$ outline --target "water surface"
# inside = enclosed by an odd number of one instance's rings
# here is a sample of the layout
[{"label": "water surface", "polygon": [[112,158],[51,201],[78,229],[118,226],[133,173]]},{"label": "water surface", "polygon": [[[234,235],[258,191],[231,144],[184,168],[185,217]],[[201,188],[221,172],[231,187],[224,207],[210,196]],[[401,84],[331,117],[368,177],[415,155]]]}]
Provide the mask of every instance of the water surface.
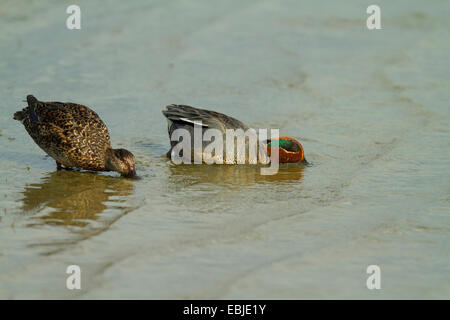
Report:
[{"label": "water surface", "polygon": [[[273,1],[186,1],[78,2],[82,11],[82,30],[67,31],[65,5],[59,1],[8,1],[0,3],[0,90],[1,102],[0,133],[0,298],[171,298],[272,298],[276,299],[325,298],[450,298],[449,236],[450,190],[450,137],[449,3],[445,1],[378,1],[382,11],[382,30],[370,31],[365,27],[365,1],[283,1],[283,6]],[[169,103],[183,103],[227,113],[256,128],[279,128],[281,134],[301,140],[311,167],[281,166],[277,176],[260,176],[259,169],[249,166],[175,166],[161,157],[169,148],[166,122],[160,110]],[[107,122],[114,147],[124,147],[136,154],[139,180],[122,179],[113,173],[97,174],[86,172],[56,171],[55,163],[35,145],[20,123],[11,119],[14,112],[22,108],[26,94],[33,94],[40,100],[73,101],[90,106]],[[82,290],[67,291],[65,269],[73,263],[82,268]],[[367,265],[378,264],[382,272],[382,290],[366,289]]]}]

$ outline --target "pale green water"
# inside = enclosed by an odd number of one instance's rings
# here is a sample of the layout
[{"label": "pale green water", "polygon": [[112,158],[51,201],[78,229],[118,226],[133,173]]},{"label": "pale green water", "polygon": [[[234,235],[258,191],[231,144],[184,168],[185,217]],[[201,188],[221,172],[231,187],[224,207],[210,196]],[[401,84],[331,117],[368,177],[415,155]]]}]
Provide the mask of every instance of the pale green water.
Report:
[{"label": "pale green water", "polygon": [[[449,72],[450,32],[449,1],[380,1],[383,30],[370,31],[365,27],[366,1],[286,1],[281,5],[271,1],[170,1],[97,2],[78,1],[82,11],[82,30],[70,31],[65,28],[66,4],[57,1],[8,1],[0,3],[0,151],[0,298],[450,298],[449,236],[450,190],[450,79]],[[253,126],[280,128],[280,133],[300,139],[311,168],[282,167],[277,176],[261,176],[255,167],[172,166],[160,156],[168,150],[167,126],[160,110],[169,103],[183,103],[227,113]],[[33,142],[19,122],[12,120],[12,114],[24,106],[23,99],[30,93],[42,100],[73,101],[91,106],[108,124],[114,146],[123,146],[137,155],[139,180],[118,179],[117,175],[56,171],[54,163]],[[82,291],[69,291],[65,287],[67,265],[78,264],[82,270]],[[382,290],[366,289],[366,267],[372,264],[381,266]]]}]

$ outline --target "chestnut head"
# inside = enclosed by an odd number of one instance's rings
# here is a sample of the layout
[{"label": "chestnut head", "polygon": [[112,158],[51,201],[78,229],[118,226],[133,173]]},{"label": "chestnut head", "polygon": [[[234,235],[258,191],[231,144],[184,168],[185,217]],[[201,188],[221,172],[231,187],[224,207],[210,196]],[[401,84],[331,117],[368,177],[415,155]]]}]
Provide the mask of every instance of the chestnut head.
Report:
[{"label": "chestnut head", "polygon": [[278,140],[279,154],[279,163],[303,163],[307,164],[308,163],[304,157],[304,153],[302,145],[296,140],[292,138],[283,136],[276,139],[269,139],[266,141],[267,145],[268,154],[271,155],[271,146],[274,141]]}]

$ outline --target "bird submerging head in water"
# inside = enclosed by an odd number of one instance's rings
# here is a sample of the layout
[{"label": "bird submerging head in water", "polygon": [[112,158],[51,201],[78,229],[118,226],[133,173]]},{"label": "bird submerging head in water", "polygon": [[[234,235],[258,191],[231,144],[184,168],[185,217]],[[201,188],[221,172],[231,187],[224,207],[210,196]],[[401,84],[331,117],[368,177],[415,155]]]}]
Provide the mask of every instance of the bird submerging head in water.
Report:
[{"label": "bird submerging head in water", "polygon": [[[194,144],[194,124],[200,125],[203,134],[206,129],[215,129],[220,131],[223,135],[223,150],[226,150],[226,130],[231,129],[235,130],[240,129],[246,131],[250,128],[240,121],[224,114],[213,111],[191,107],[184,105],[177,105],[173,104],[166,107],[162,112],[168,121],[168,129],[170,138],[176,129],[185,129],[191,134],[191,160],[194,156],[194,150],[192,147]],[[304,157],[304,153],[302,145],[296,140],[292,138],[283,136],[276,139],[269,139],[263,142],[267,147],[267,154],[271,156],[271,145],[278,139],[279,159],[279,163],[308,163]],[[204,153],[205,147],[211,142],[202,140],[203,145],[201,150],[203,159],[211,156]],[[167,155],[170,159],[174,147],[178,144],[178,141],[171,141],[171,148]],[[248,141],[245,142],[248,146]]]},{"label": "bird submerging head in water", "polygon": [[45,102],[39,101],[32,95],[27,95],[28,106],[14,114],[14,119],[22,122],[25,128],[37,145],[56,161],[57,169],[75,167],[93,171],[116,171],[126,177],[135,177],[135,159],[132,153],[124,149],[111,149],[110,138],[106,125],[94,111],[87,107],[79,104],[64,102]]}]

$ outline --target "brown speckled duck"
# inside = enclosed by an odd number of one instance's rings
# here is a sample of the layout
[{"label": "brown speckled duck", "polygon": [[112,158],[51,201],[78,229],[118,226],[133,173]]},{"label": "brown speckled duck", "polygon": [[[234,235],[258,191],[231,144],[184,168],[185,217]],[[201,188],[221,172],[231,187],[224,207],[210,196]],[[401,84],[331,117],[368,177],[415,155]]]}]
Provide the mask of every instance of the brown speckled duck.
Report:
[{"label": "brown speckled duck", "polygon": [[[162,112],[168,121],[168,127],[169,137],[171,137],[174,131],[181,128],[185,129],[190,133],[192,138],[194,135],[194,124],[201,124],[202,130],[209,129],[217,129],[225,135],[227,129],[241,129],[245,131],[249,129],[247,125],[236,119],[221,113],[204,109],[196,108],[185,105],[177,105],[173,104],[167,106]],[[295,139],[282,136],[278,138],[279,156],[279,163],[298,163],[309,164],[305,159],[302,145]],[[270,157],[271,151],[271,147],[275,139],[269,139],[263,142],[267,145],[267,153]],[[167,154],[167,157],[171,157],[172,148],[179,142],[175,141],[171,141],[171,148]],[[211,142],[204,140],[202,150]],[[202,152],[203,159],[208,156]],[[191,147],[195,144],[191,141]],[[226,150],[225,144],[222,150]],[[224,135],[224,145],[226,140]],[[194,159],[192,154],[191,159]]]},{"label": "brown speckled duck", "polygon": [[45,102],[39,101],[32,95],[27,95],[28,107],[15,113],[13,118],[22,122],[25,128],[37,145],[56,161],[57,169],[75,167],[93,171],[118,171],[122,176],[131,177],[135,176],[135,159],[132,153],[124,149],[111,149],[110,138],[106,125],[94,111],[87,107],[79,104],[64,102]]}]

